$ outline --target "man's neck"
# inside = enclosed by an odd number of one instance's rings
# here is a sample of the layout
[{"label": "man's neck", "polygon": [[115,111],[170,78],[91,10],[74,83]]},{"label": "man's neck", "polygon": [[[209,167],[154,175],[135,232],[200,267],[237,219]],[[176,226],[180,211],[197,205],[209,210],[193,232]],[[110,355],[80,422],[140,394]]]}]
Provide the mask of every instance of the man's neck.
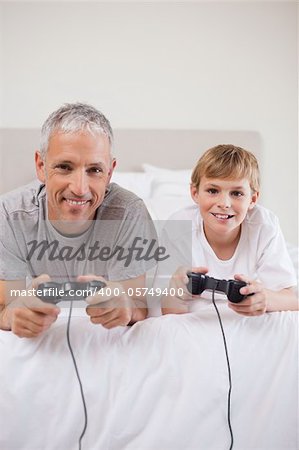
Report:
[{"label": "man's neck", "polygon": [[48,219],[51,224],[55,229],[57,232],[64,236],[69,237],[74,237],[79,236],[83,234],[92,226],[93,222],[93,220],[81,221],[72,221],[54,220],[50,220]]}]

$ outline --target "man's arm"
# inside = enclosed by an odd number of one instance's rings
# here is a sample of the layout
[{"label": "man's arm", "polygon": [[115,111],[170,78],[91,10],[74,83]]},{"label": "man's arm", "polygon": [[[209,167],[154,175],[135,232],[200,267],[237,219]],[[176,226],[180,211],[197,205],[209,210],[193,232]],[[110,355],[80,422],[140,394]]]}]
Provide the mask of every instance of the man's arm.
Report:
[{"label": "man's arm", "polygon": [[11,326],[10,321],[8,315],[7,307],[9,303],[13,300],[12,297],[12,292],[25,289],[25,280],[18,280],[12,281],[4,280],[0,280],[0,329],[5,330],[11,330]]},{"label": "man's arm", "polygon": [[[31,338],[39,335],[50,327],[57,318],[60,310],[57,306],[45,303],[31,293],[26,288],[25,280],[9,281],[0,280],[0,300],[1,304],[0,319],[0,329],[10,331],[20,337],[26,337]],[[33,288],[35,288],[41,283],[49,280],[48,275],[41,275],[33,281]]]},{"label": "man's arm", "polygon": [[146,298],[144,292],[146,276],[145,274],[136,278],[128,280],[122,281],[120,282],[126,291],[131,290],[135,294],[131,296],[132,306],[132,317],[130,321],[130,324],[143,320],[147,317],[147,311],[148,313]]},{"label": "man's arm", "polygon": [[91,275],[87,275],[78,277],[77,281],[84,282],[95,280],[105,281],[106,287],[94,295],[87,298],[86,300],[89,305],[86,310],[87,313],[90,317],[91,322],[95,324],[100,324],[108,329],[118,326],[122,326],[131,325],[146,318],[147,314],[147,306],[144,292],[145,284],[145,274],[135,278],[118,282],[110,282],[99,276]]}]

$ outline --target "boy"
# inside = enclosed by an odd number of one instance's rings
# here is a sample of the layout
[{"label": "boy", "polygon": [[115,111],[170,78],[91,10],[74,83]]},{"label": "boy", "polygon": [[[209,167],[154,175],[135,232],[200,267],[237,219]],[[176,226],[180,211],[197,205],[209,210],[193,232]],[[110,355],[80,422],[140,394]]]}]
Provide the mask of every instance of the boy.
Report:
[{"label": "boy", "polygon": [[[171,278],[170,287],[175,288],[176,292],[185,292],[179,296],[164,296],[162,300],[162,314],[189,312],[197,297],[191,295],[186,288],[188,271],[200,272],[219,279],[233,279],[245,281],[248,286],[241,288],[240,293],[246,295],[253,294],[237,304],[228,302],[228,306],[236,312],[248,316],[260,315],[266,312],[289,310],[298,310],[298,301],[293,288],[296,284],[295,272],[288,254],[276,215],[256,203],[259,196],[259,173],[258,162],[252,153],[234,145],[219,145],[206,151],[199,160],[193,171],[191,179],[191,195],[196,205],[188,207],[172,216],[170,220],[192,220],[192,268],[180,267]],[[176,248],[175,253],[183,255],[184,237],[177,239],[170,239]],[[211,298],[211,292],[203,292],[200,297]]]}]

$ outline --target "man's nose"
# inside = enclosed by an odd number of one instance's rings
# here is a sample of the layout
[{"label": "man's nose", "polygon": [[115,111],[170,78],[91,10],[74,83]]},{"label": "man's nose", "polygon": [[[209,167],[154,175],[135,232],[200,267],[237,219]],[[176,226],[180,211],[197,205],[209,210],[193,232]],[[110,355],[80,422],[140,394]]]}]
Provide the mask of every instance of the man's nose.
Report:
[{"label": "man's nose", "polygon": [[78,170],[80,169],[73,171],[71,178],[69,187],[72,193],[77,196],[81,197],[88,193],[89,189],[88,184],[88,176],[85,171],[86,170]]}]

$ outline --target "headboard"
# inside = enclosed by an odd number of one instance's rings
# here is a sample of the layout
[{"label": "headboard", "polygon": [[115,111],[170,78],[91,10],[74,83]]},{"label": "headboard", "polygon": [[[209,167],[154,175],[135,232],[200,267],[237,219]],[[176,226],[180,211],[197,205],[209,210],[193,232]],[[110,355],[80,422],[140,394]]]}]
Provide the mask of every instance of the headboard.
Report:
[{"label": "headboard", "polygon": [[[117,158],[117,171],[140,171],[143,162],[170,169],[185,169],[193,167],[201,153],[209,147],[222,143],[232,143],[249,149],[261,160],[262,153],[261,149],[262,145],[259,133],[251,131],[192,130],[138,129],[116,129],[114,133],[115,139],[114,151]],[[29,182],[35,178],[34,157],[34,151],[39,148],[39,129],[0,129],[0,158],[1,170],[0,193],[4,193]]]}]

